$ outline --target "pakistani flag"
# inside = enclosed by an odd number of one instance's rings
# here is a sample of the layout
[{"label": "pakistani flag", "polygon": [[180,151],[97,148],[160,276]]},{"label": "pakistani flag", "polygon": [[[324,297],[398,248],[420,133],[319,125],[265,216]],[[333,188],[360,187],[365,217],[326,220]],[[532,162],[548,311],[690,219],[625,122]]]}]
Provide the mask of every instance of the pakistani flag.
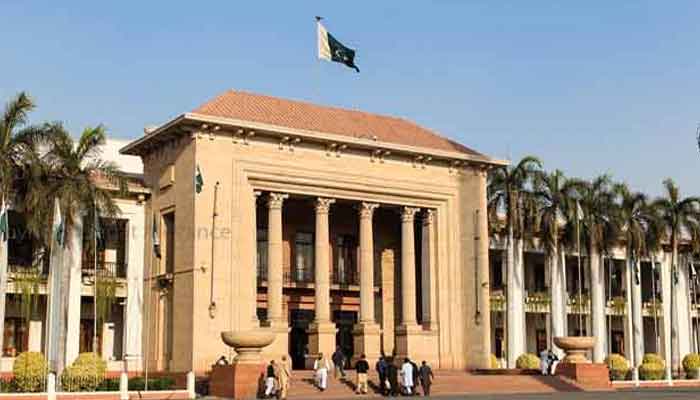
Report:
[{"label": "pakistani flag", "polygon": [[321,23],[321,17],[316,17],[317,21],[318,43],[318,55],[319,59],[341,63],[359,72],[359,68],[354,64],[355,50],[349,48],[345,46],[329,33]]},{"label": "pakistani flag", "polygon": [[54,224],[54,228],[53,232],[55,241],[59,246],[63,247],[65,244],[65,222],[61,214],[59,202],[57,198],[55,198]]},{"label": "pakistani flag", "polygon": [[101,228],[99,213],[97,207],[95,207],[94,210],[94,226],[96,246],[98,248],[104,248],[104,239],[102,227]]},{"label": "pakistani flag", "polygon": [[8,212],[7,208],[3,202],[0,206],[1,206],[0,211],[0,242],[7,242],[9,235],[9,219]]},{"label": "pakistani flag", "polygon": [[161,254],[159,238],[157,221],[155,212],[153,216],[152,234],[153,250],[155,257],[160,258],[161,258]]},{"label": "pakistani flag", "polygon": [[204,184],[204,180],[199,165],[197,165],[196,168],[196,173],[194,179],[195,189],[195,191],[198,195],[202,191]]}]

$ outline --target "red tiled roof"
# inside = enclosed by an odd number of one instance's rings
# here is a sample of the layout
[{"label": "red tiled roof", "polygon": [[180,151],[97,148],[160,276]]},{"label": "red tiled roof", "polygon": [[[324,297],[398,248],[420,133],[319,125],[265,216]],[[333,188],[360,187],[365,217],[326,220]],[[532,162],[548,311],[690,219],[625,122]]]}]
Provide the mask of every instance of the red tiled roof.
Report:
[{"label": "red tiled roof", "polygon": [[377,140],[382,142],[476,155],[481,154],[405,119],[368,113],[364,112],[317,105],[305,102],[285,99],[239,91],[229,90],[192,111],[197,114],[261,123],[295,129],[342,135],[357,138],[371,139],[375,135]]}]

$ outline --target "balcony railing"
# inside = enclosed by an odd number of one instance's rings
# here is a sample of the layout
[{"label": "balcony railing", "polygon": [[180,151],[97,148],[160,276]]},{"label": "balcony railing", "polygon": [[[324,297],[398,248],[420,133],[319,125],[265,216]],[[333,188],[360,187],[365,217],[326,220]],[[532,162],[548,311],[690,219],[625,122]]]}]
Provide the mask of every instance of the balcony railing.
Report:
[{"label": "balcony railing", "polygon": [[95,264],[88,262],[84,262],[82,268],[82,276],[94,276],[96,271],[98,276],[121,278],[126,278],[127,263],[103,262],[98,261],[96,268],[95,269]]},{"label": "balcony railing", "polygon": [[359,285],[359,277],[356,269],[342,270],[334,269],[332,276],[332,283],[338,285]]},{"label": "balcony railing", "polygon": [[312,270],[306,269],[297,269],[290,271],[284,271],[284,284],[290,284],[294,283],[299,284],[306,284],[314,282],[314,274]]}]

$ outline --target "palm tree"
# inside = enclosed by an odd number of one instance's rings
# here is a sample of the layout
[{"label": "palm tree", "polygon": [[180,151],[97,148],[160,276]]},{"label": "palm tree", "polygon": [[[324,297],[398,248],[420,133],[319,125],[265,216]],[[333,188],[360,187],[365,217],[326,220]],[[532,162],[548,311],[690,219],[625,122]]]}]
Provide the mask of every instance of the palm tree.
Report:
[{"label": "palm tree", "polygon": [[[671,264],[672,286],[670,298],[671,314],[671,322],[676,318],[673,318],[675,305],[675,288],[678,283],[678,269],[679,243],[684,232],[690,234],[698,231],[700,223],[700,197],[691,196],[682,198],[678,187],[671,178],[664,180],[663,184],[666,192],[664,196],[655,200],[652,205],[658,212],[669,239],[671,248]],[[678,333],[678,327],[672,322],[671,333],[671,364],[674,369],[679,368]]]},{"label": "palm tree", "polygon": [[626,248],[627,266],[627,285],[626,294],[628,319],[632,324],[632,348],[629,352],[630,361],[633,367],[633,374],[637,372],[637,367],[641,362],[643,351],[643,344],[634,339],[641,337],[642,323],[641,291],[639,271],[639,260],[645,248],[645,240],[649,217],[649,208],[646,196],[641,193],[634,193],[624,184],[615,185],[615,190],[619,197],[619,221],[623,240]]},{"label": "palm tree", "polygon": [[[4,111],[0,120],[0,172],[0,213],[11,202],[18,204],[22,203],[15,195],[22,192],[27,184],[27,170],[30,164],[28,160],[34,158],[37,146],[44,140],[52,125],[47,124],[41,125],[28,125],[29,114],[35,107],[34,103],[26,93],[20,92],[6,104]],[[7,248],[4,242],[0,244],[0,321],[4,321],[7,277]],[[3,348],[3,335],[0,335],[0,349]]]},{"label": "palm tree", "polygon": [[587,251],[590,275],[591,323],[592,335],[598,337],[593,352],[593,360],[597,363],[603,362],[605,354],[605,344],[603,340],[606,336],[606,330],[604,325],[605,317],[605,308],[604,275],[601,271],[601,261],[603,253],[608,253],[614,243],[619,237],[615,206],[615,195],[612,182],[608,175],[602,175],[590,181],[579,181],[577,187],[580,204],[583,214],[580,218],[584,228],[582,234]]},{"label": "palm tree", "polygon": [[537,173],[534,180],[534,189],[533,196],[537,199],[538,209],[535,227],[541,238],[545,253],[545,260],[550,272],[550,314],[552,330],[551,337],[567,336],[566,327],[566,300],[567,296],[565,272],[566,268],[564,251],[565,243],[563,235],[571,227],[570,223],[576,207],[574,199],[575,182],[567,179],[560,170],[556,170],[550,174],[544,173]]},{"label": "palm tree", "polygon": [[[65,248],[63,267],[60,273],[61,293],[55,294],[61,310],[57,324],[49,329],[58,329],[57,358],[54,368],[59,376],[67,362],[66,357],[66,350],[69,292],[72,271],[70,266],[82,265],[81,254],[83,219],[87,221],[95,221],[95,215],[118,216],[119,210],[113,199],[115,188],[124,193],[126,182],[119,173],[116,164],[101,159],[101,147],[106,141],[105,129],[101,126],[85,129],[76,143],[66,131],[59,125],[49,140],[49,148],[40,163],[36,163],[32,170],[35,176],[35,181],[41,183],[32,185],[26,197],[25,206],[40,211],[35,214],[28,214],[28,225],[39,231],[46,231],[46,216],[51,215],[53,204],[49,199],[58,198],[65,227]],[[88,228],[95,228],[88,224]]]},{"label": "palm tree", "polygon": [[506,253],[507,272],[506,276],[507,288],[507,316],[506,320],[516,325],[507,330],[507,360],[509,368],[514,368],[516,358],[524,352],[524,344],[522,340],[518,340],[516,335],[523,336],[525,331],[524,311],[522,305],[522,294],[516,289],[523,288],[524,283],[523,266],[523,239],[525,235],[525,215],[528,211],[528,203],[527,189],[535,172],[540,170],[542,166],[540,160],[533,156],[525,156],[517,165],[496,169],[489,175],[488,194],[488,214],[492,225],[497,224],[499,220],[498,216],[499,212],[505,212],[505,226],[507,234]]}]

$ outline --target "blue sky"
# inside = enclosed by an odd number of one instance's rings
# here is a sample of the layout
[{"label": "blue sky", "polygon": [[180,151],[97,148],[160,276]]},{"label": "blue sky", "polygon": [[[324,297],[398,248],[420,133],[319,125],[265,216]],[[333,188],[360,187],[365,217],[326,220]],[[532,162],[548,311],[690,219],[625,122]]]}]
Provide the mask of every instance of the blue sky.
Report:
[{"label": "blue sky", "polygon": [[[33,119],[62,120],[75,133],[87,125],[105,124],[113,137],[133,138],[142,134],[143,126],[157,124],[193,108],[222,91],[232,88],[406,117],[492,156],[516,159],[526,154],[539,155],[548,169],[561,168],[567,175],[588,177],[605,172],[651,194],[660,194],[662,178],[674,177],[685,194],[700,194],[700,155],[693,135],[700,118],[700,1],[589,1],[585,2],[537,1],[475,1],[233,2],[122,1],[118,2],[3,0],[0,9],[0,101],[23,89],[33,95],[40,106]],[[325,16],[327,29],[348,46],[357,48],[360,75],[338,64],[320,63],[315,59],[315,15]]]}]

